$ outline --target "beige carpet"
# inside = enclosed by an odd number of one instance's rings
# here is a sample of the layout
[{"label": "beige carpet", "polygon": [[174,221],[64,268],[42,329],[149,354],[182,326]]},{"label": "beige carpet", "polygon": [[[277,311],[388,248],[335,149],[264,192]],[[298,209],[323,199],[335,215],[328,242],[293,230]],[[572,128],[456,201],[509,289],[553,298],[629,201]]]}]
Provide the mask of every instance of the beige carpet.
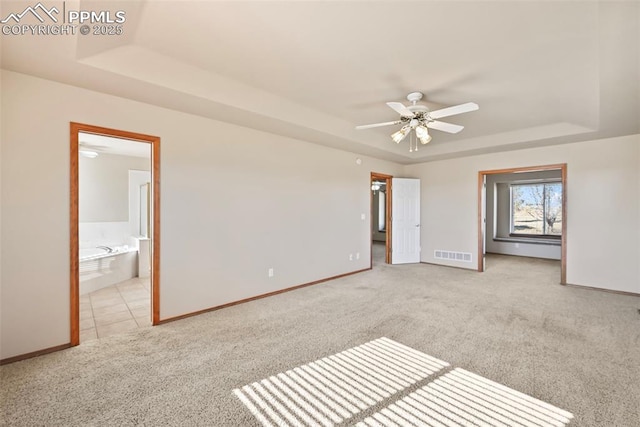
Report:
[{"label": "beige carpet", "polygon": [[[640,298],[560,286],[558,262],[498,256],[489,258],[486,274],[429,265],[390,266],[378,264],[372,271],[160,326],[91,342],[61,352],[0,367],[2,426],[94,426],[125,425],[260,426],[259,422],[233,390],[384,337],[489,381],[572,413],[571,426],[637,426],[640,415]],[[384,401],[368,415],[385,409],[391,403]],[[419,381],[413,393],[428,385]],[[406,394],[401,398],[416,399],[421,396]]]}]

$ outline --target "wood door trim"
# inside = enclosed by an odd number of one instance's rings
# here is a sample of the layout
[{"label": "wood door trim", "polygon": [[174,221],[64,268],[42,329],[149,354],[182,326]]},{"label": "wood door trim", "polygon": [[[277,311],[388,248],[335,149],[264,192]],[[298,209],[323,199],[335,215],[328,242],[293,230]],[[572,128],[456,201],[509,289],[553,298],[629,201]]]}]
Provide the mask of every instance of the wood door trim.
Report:
[{"label": "wood door trim", "polygon": [[[370,183],[374,180],[384,180],[386,183],[387,193],[386,191],[385,224],[386,231],[385,234],[385,263],[389,264],[391,263],[392,241],[391,243],[392,233],[391,208],[392,200],[391,196],[392,192],[392,175],[383,174],[374,172],[371,172]],[[373,210],[373,197],[370,190],[370,241],[372,246],[373,222],[373,217],[371,213]],[[373,265],[372,257],[373,259],[373,246],[371,249],[371,268]]]},{"label": "wood door trim", "polygon": [[79,147],[78,133],[83,132],[133,140],[139,142],[150,143],[152,148],[151,167],[153,183],[153,223],[152,246],[152,268],[151,287],[152,325],[160,324],[160,185],[160,137],[79,123],[71,122],[70,127],[70,279],[70,345],[75,346],[80,343],[79,318],[79,233],[78,227],[79,215],[79,167],[78,163]]},{"label": "wood door trim", "polygon": [[484,179],[486,175],[484,172],[480,171],[478,174],[478,185],[477,190],[478,194],[477,211],[478,244],[477,267],[478,272],[484,272],[484,244],[486,229],[483,225],[483,205],[486,201],[482,194],[487,195],[483,191],[485,182]]},{"label": "wood door trim", "polygon": [[79,128],[72,122],[70,126],[70,234],[70,336],[70,345],[74,346],[79,345],[79,248],[79,158]]},{"label": "wood door trim", "polygon": [[485,176],[490,175],[510,173],[533,172],[538,171],[557,170],[561,170],[561,177],[563,193],[562,202],[562,216],[561,255],[561,276],[560,283],[564,285],[567,284],[566,276],[567,242],[567,164],[565,163],[547,165],[513,168],[479,171],[478,174],[478,209],[477,213],[478,217],[478,262],[477,271],[481,272],[484,270],[483,265],[483,244],[486,237],[483,232],[482,221],[482,213],[483,203],[487,202],[482,200],[482,191]]},{"label": "wood door trim", "polygon": [[70,348],[72,345],[68,343],[32,352],[18,355],[0,360],[0,365],[4,365],[36,357],[47,354],[59,351]]},{"label": "wood door trim", "polygon": [[561,248],[561,284],[566,285],[567,283],[566,271],[567,269],[566,263],[567,257],[567,246],[566,242],[567,228],[567,179],[567,164],[563,164],[561,170],[561,176],[563,197],[562,198],[562,225]]}]

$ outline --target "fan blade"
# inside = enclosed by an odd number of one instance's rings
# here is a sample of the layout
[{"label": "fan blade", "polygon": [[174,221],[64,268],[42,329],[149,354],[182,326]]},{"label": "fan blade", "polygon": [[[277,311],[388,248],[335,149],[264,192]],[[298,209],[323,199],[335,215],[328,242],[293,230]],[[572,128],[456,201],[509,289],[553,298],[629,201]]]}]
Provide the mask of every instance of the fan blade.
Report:
[{"label": "fan blade", "polygon": [[386,104],[391,108],[401,115],[403,117],[408,117],[412,118],[416,115],[412,112],[400,102],[387,102]]},{"label": "fan blade", "polygon": [[359,130],[372,128],[386,126],[392,125],[396,125],[401,123],[401,121],[393,121],[391,122],[378,123],[374,124],[362,125],[356,126],[356,129]]},{"label": "fan blade", "polygon": [[429,116],[434,119],[436,119],[453,115],[474,111],[479,109],[478,105],[472,102],[462,104],[455,106],[449,107],[442,109],[429,112]]},{"label": "fan blade", "polygon": [[84,149],[98,151],[104,151],[110,148],[108,147],[110,146],[104,145],[87,143],[83,142],[79,142],[79,145],[80,149]]},{"label": "fan blade", "polygon": [[459,125],[452,124],[439,121],[431,121],[426,124],[428,128],[446,132],[455,134],[459,132],[465,128]]}]

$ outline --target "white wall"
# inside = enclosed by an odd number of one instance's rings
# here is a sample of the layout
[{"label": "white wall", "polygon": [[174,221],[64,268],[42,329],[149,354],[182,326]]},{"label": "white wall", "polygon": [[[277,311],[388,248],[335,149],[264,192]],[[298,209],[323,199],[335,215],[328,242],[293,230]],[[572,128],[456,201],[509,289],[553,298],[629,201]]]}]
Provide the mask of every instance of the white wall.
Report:
[{"label": "white wall", "polygon": [[[262,132],[2,70],[1,75],[1,162],[0,359],[69,343],[69,121],[78,122],[161,136],[161,315],[164,319],[370,266],[370,172],[422,178],[422,261],[435,263],[433,249],[471,252],[477,258],[477,172],[484,170],[568,162],[568,238],[567,279],[571,283],[640,293],[640,135],[441,161],[405,167]],[[348,253],[361,252],[360,260],[348,261]],[[475,263],[437,262],[469,268]],[[275,278],[267,278],[267,268],[275,268]],[[355,164],[356,156],[363,159],[361,166]]]},{"label": "white wall", "polygon": [[[132,236],[140,236],[142,232],[146,232],[145,236],[150,236],[151,232],[150,227],[145,228],[141,226],[141,223],[151,222],[150,215],[150,208],[153,204],[153,199],[151,184],[151,171],[130,170],[128,176],[128,198],[129,210],[128,208],[129,234]],[[147,199],[147,211],[141,210],[141,186],[145,184],[149,184],[147,187],[148,195],[143,193],[142,198]],[[150,158],[146,161],[150,166]],[[141,213],[143,214],[144,218],[141,218]]]},{"label": "white wall", "polygon": [[89,222],[79,223],[78,231],[79,239],[79,246],[82,255],[82,249],[94,249],[99,246],[105,246],[116,247],[125,245],[129,245],[133,246],[131,238],[130,225],[128,221],[122,221],[118,222]]},{"label": "white wall", "polygon": [[[2,197],[3,189],[2,178],[4,174],[2,166],[3,164],[2,156],[3,148],[3,141],[6,141],[5,127],[3,125],[3,110],[4,104],[2,101],[2,97],[0,96],[0,358],[1,360],[2,348],[2,344],[1,335],[3,330],[1,325],[2,317],[2,308],[4,304],[2,296],[3,294],[2,278],[4,275],[2,269],[2,249],[3,245],[1,243],[3,241],[2,228],[2,211],[3,195]],[[3,81],[0,77],[0,94],[4,93]]]},{"label": "white wall", "polygon": [[150,182],[150,158],[146,158],[105,153],[100,153],[98,157],[94,158],[79,157],[79,248],[93,248],[100,245],[119,246],[130,243],[130,237],[139,233],[139,188],[140,182]]},{"label": "white wall", "polygon": [[[1,338],[0,359],[69,343],[69,121],[161,136],[161,318],[165,319],[265,293],[370,267],[370,172],[400,175],[401,166],[292,139],[2,70],[2,183]],[[349,261],[349,253],[361,252],[360,260]],[[267,278],[267,268],[275,268],[275,278]],[[355,164],[356,157],[362,157],[362,165]]]},{"label": "white wall", "polygon": [[94,158],[79,157],[79,222],[129,222],[129,170],[150,170],[150,159],[138,157],[101,153],[98,157]]},{"label": "white wall", "polygon": [[[422,261],[466,268],[476,268],[478,231],[477,222],[477,185],[478,171],[563,163],[568,163],[568,179],[565,195],[567,201],[567,283],[640,293],[640,272],[638,268],[640,253],[640,134],[623,137],[454,159],[407,166],[405,170],[407,175],[422,179]],[[474,264],[451,261],[434,260],[433,253],[436,248],[473,253]]]}]

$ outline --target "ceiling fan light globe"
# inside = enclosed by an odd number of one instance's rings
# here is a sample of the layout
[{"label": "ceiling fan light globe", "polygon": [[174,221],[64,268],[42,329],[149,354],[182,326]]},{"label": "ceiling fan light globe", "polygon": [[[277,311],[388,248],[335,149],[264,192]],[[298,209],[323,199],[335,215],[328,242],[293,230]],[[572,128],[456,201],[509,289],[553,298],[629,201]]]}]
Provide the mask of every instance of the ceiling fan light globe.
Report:
[{"label": "ceiling fan light globe", "polygon": [[424,145],[428,143],[432,140],[432,138],[431,136],[427,134],[425,137],[419,137],[420,142]]},{"label": "ceiling fan light globe", "polygon": [[421,139],[426,138],[430,138],[427,127],[423,125],[420,125],[415,128],[416,136]]},{"label": "ceiling fan light globe", "polygon": [[422,125],[415,128],[416,135],[418,138],[422,138],[428,135],[428,131],[425,131]]},{"label": "ceiling fan light globe", "polygon": [[98,152],[89,150],[79,150],[80,157],[81,156],[88,158],[95,158],[99,156]]},{"label": "ceiling fan light globe", "polygon": [[410,128],[408,125],[403,127],[399,130],[391,135],[391,137],[396,143],[400,143],[408,134],[410,130]]}]

